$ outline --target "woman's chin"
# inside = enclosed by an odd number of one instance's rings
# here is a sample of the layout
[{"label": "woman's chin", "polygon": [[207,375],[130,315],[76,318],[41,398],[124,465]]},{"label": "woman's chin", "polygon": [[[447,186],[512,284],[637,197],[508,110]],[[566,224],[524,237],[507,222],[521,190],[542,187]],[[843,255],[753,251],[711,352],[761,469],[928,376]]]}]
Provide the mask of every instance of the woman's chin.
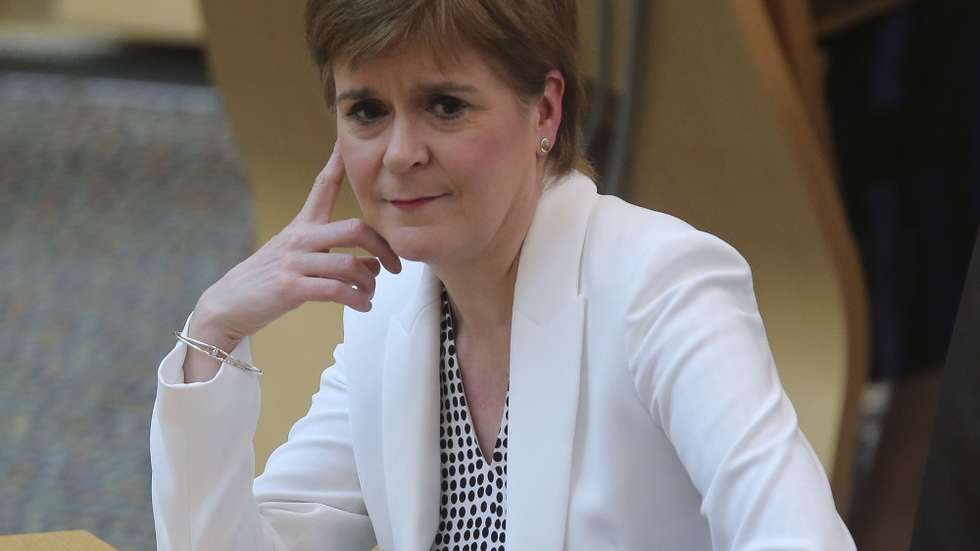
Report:
[{"label": "woman's chin", "polygon": [[420,252],[414,249],[406,250],[395,248],[396,253],[400,257],[407,260],[422,262],[431,262],[431,257],[424,252]]},{"label": "woman's chin", "polygon": [[429,263],[436,261],[445,254],[443,242],[423,228],[399,228],[391,235],[385,237],[393,250],[399,257],[409,260]]}]

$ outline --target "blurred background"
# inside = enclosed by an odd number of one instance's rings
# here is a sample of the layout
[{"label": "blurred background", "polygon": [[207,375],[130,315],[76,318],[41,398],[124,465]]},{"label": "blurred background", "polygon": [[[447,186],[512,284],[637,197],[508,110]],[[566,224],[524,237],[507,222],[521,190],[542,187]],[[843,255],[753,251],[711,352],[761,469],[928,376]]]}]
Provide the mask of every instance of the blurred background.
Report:
[{"label": "blurred background", "polygon": [[[590,105],[585,131],[590,155],[598,169],[600,191],[686,220],[731,242],[749,261],[780,376],[827,472],[840,510],[862,550],[907,549],[950,335],[980,219],[980,15],[975,3],[901,0],[579,0],[581,45]],[[295,215],[330,151],[336,133],[303,43],[302,0],[0,0],[0,535],[84,529],[120,550],[155,547],[149,487],[148,425],[156,388],[155,370],[203,290],[282,228]],[[254,338],[255,362],[264,368],[262,414],[255,440],[258,470],[302,414],[341,333],[339,306],[309,303],[268,326]],[[336,217],[358,216],[356,201],[345,186]]]}]

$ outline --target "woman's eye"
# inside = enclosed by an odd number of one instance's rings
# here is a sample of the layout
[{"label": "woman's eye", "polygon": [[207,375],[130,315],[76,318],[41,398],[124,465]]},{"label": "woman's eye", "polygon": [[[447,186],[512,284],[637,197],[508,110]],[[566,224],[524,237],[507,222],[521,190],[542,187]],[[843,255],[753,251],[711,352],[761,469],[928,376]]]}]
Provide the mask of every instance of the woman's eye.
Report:
[{"label": "woman's eye", "polygon": [[457,118],[462,115],[466,107],[465,102],[456,98],[445,96],[440,96],[433,101],[431,109],[438,117],[449,120]]},{"label": "woman's eye", "polygon": [[382,105],[375,101],[363,101],[356,104],[348,111],[347,116],[353,119],[360,124],[368,124],[385,115],[385,111]]}]

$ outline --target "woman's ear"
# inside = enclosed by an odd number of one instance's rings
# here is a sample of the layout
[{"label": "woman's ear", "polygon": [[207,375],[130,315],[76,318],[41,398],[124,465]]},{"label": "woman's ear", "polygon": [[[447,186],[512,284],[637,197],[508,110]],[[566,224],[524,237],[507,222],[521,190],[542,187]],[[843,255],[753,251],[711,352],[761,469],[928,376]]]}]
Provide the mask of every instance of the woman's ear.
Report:
[{"label": "woman's ear", "polygon": [[563,75],[558,69],[552,69],[546,74],[543,94],[537,105],[538,120],[536,126],[539,138],[547,137],[554,144],[562,115],[562,100],[564,92],[565,82]]}]

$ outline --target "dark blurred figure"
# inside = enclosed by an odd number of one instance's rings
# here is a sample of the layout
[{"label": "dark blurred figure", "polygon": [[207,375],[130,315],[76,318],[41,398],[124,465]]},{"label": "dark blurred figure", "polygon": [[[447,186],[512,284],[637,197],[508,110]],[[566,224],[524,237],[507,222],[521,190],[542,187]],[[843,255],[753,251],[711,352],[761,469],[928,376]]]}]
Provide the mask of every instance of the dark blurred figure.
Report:
[{"label": "dark blurred figure", "polygon": [[980,549],[980,469],[980,370],[977,363],[980,358],[980,238],[977,239],[949,350],[944,376],[921,492],[911,551],[951,551]]},{"label": "dark blurred figure", "polygon": [[827,94],[841,190],[865,267],[870,299],[872,330],[872,381],[892,381],[895,386],[872,471],[852,505],[851,527],[859,550],[908,550],[944,361],[980,216],[980,2],[931,0],[905,5],[873,21],[826,38],[822,43],[828,56]]}]

